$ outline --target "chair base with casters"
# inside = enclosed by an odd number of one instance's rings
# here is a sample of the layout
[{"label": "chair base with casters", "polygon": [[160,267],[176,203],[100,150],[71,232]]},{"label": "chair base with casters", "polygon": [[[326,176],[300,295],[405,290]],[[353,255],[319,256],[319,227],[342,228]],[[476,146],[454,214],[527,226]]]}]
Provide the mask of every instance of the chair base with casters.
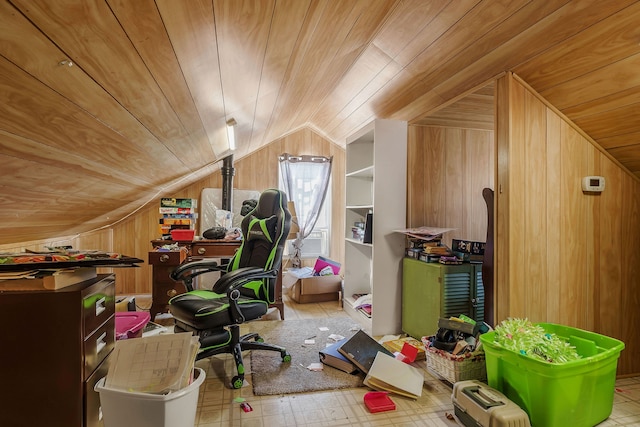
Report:
[{"label": "chair base with casters", "polygon": [[[176,319],[174,329],[175,333],[189,332],[199,337],[200,345],[200,350],[196,356],[196,360],[204,359],[216,355],[229,353],[233,355],[236,367],[237,373],[231,380],[231,387],[235,389],[241,388],[244,384],[245,370],[242,353],[243,351],[252,350],[262,350],[278,352],[283,362],[291,362],[291,356],[284,347],[263,342],[262,337],[257,333],[248,333],[240,336],[240,326],[236,324],[221,328],[213,329],[204,329],[192,326]],[[263,314],[266,314],[266,308]]]},{"label": "chair base with casters", "polygon": [[[198,336],[201,345],[197,360],[224,353],[233,354],[238,374],[231,379],[232,388],[241,388],[244,382],[245,369],[242,354],[245,350],[263,350],[279,352],[283,362],[291,362],[291,357],[284,347],[265,343],[256,332],[240,336],[240,324],[258,319],[265,315],[270,304],[274,302],[276,280],[281,264],[283,247],[290,228],[290,214],[287,208],[286,194],[279,190],[272,189],[263,191],[255,208],[246,215],[242,222],[242,244],[228,265],[219,265],[213,259],[203,259],[182,264],[171,273],[171,279],[183,282],[188,291],[169,300],[169,309],[174,318],[176,332],[189,332]],[[196,276],[213,271],[223,273],[210,290],[194,289],[193,280]]]}]

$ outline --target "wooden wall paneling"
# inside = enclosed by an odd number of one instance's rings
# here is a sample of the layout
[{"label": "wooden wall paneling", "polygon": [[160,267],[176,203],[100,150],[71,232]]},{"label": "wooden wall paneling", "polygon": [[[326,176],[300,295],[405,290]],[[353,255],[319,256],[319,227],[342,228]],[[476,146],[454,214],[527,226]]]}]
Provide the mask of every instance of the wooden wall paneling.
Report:
[{"label": "wooden wall paneling", "polygon": [[527,308],[526,297],[527,272],[526,267],[526,246],[528,239],[525,213],[522,208],[527,206],[526,175],[525,127],[524,128],[525,111],[524,104],[525,94],[523,86],[511,84],[509,103],[510,107],[509,152],[509,163],[508,167],[509,173],[509,220],[508,227],[510,231],[508,245],[510,264],[508,283],[509,289],[508,316],[515,317],[526,317]]},{"label": "wooden wall paneling", "polygon": [[[638,308],[640,304],[640,252],[637,248],[640,240],[640,184],[637,179],[625,175],[621,191],[623,195],[622,204],[622,214],[618,213],[622,220],[622,234],[623,238],[622,247],[620,252],[623,264],[622,279],[623,294],[620,309],[621,315],[617,325],[620,329],[619,337],[625,342],[625,350],[621,357],[619,370],[623,373],[640,373],[640,359],[637,355],[640,351],[640,312]],[[603,258],[602,262],[606,262]]]},{"label": "wooden wall paneling", "polygon": [[586,283],[587,277],[586,271],[589,267],[586,263],[587,248],[586,250],[588,227],[587,220],[586,203],[580,184],[582,177],[586,175],[587,167],[587,151],[590,147],[578,132],[568,123],[563,123],[561,133],[562,137],[561,158],[563,162],[560,182],[563,217],[562,227],[560,231],[563,251],[563,260],[559,286],[561,290],[560,300],[563,302],[561,319],[563,324],[576,327],[584,327],[584,312],[590,305],[587,299]]},{"label": "wooden wall paneling", "polygon": [[640,27],[638,27],[636,14],[640,12],[640,3],[636,3],[584,29],[571,45],[565,44],[559,44],[549,49],[536,61],[532,61],[515,67],[514,72],[525,79],[529,85],[541,88],[551,87],[574,78],[576,69],[583,70],[590,70],[600,68],[612,62],[616,62],[636,53],[638,48],[632,44],[614,42],[627,39],[636,40],[640,34]]},{"label": "wooden wall paneling", "polygon": [[[189,91],[179,60],[176,56],[163,19],[160,14],[158,8],[153,0],[131,2],[124,0],[107,0],[110,9],[120,24],[164,95],[174,111],[179,121],[185,129],[190,139],[195,141],[208,140],[203,125],[207,117],[201,117],[194,102],[194,98]],[[219,112],[217,128],[224,129],[225,118]],[[220,153],[212,149],[214,141],[210,141],[212,145],[203,154],[216,155]],[[210,14],[207,18],[212,19]]]},{"label": "wooden wall paneling", "polygon": [[623,271],[629,267],[624,258],[619,255],[626,252],[623,247],[624,238],[623,233],[623,225],[624,221],[621,216],[632,204],[625,205],[623,201],[633,194],[625,183],[628,178],[619,166],[602,155],[601,175],[605,177],[606,183],[606,191],[597,196],[600,209],[600,225],[598,229],[599,250],[595,260],[597,264],[599,274],[595,279],[596,291],[594,297],[594,327],[603,334],[616,337],[621,337],[620,327],[625,321],[622,311],[624,285],[623,278]]},{"label": "wooden wall paneling", "polygon": [[492,128],[490,131],[470,130],[465,130],[465,147],[467,163],[464,176],[467,190],[465,202],[465,208],[468,213],[467,217],[466,232],[462,238],[475,241],[485,241],[486,237],[488,217],[486,203],[482,195],[482,189],[487,188],[493,189],[495,167],[493,161],[495,149],[494,133]]},{"label": "wooden wall paneling", "polygon": [[431,191],[424,184],[425,167],[426,163],[424,156],[426,144],[424,131],[426,128],[422,126],[408,125],[407,155],[407,227],[417,227],[421,225],[426,225],[424,217],[425,213],[425,202],[427,192]]},{"label": "wooden wall paneling", "polygon": [[[148,249],[145,251],[137,250],[136,240],[148,237],[142,228],[139,232],[139,221],[136,220],[137,216],[132,219],[124,222],[118,227],[114,227],[113,231],[114,243],[114,251],[137,257],[144,261],[142,268],[146,268],[148,259],[147,254]],[[138,278],[133,268],[115,270],[116,276],[116,293],[121,294],[132,294],[141,293],[146,287],[146,283],[138,283]]]},{"label": "wooden wall paneling", "polygon": [[494,132],[473,130],[462,127],[451,128],[416,125],[409,127],[408,162],[408,226],[413,227],[421,226],[448,227],[456,229],[444,235],[445,244],[450,244],[453,238],[484,241],[486,237],[487,217],[486,205],[482,196],[482,188],[493,187],[494,161]]},{"label": "wooden wall paneling", "polygon": [[551,323],[561,323],[561,317],[563,310],[563,303],[560,297],[560,289],[559,282],[560,272],[564,265],[564,247],[560,231],[563,218],[561,204],[561,189],[560,185],[562,165],[561,150],[562,141],[561,136],[562,119],[554,112],[545,108],[546,118],[546,133],[544,137],[546,142],[546,157],[545,161],[546,173],[545,181],[546,189],[546,222],[545,239],[547,292],[545,296],[546,318]]},{"label": "wooden wall paneling", "polygon": [[548,281],[546,263],[548,229],[546,219],[547,206],[546,181],[547,172],[546,167],[546,108],[529,91],[524,91],[523,102],[523,119],[526,124],[523,137],[524,169],[517,172],[522,174],[525,186],[523,210],[521,214],[524,218],[525,227],[522,231],[523,237],[519,244],[524,246],[522,251],[524,255],[522,259],[527,271],[522,282],[516,285],[522,287],[526,309],[525,316],[532,321],[536,322],[543,321],[547,315],[547,305],[538,301],[547,301]]},{"label": "wooden wall paneling", "polygon": [[425,129],[426,143],[424,157],[425,162],[424,169],[424,175],[425,209],[424,224],[417,224],[417,226],[424,225],[438,227],[446,227],[446,183],[447,179],[446,158],[446,129],[430,128]]},{"label": "wooden wall paneling", "polygon": [[186,84],[192,97],[198,113],[196,117],[201,120],[203,126],[208,136],[208,141],[212,146],[216,157],[220,158],[228,146],[226,135],[224,109],[219,107],[223,103],[214,19],[212,2],[203,0],[184,2],[177,2],[169,0],[156,0],[156,4],[169,37]]},{"label": "wooden wall paneling", "polygon": [[[595,320],[595,303],[598,283],[595,279],[599,277],[599,265],[597,258],[600,248],[599,232],[601,224],[600,209],[601,205],[597,196],[586,194],[581,190],[581,181],[579,194],[582,193],[582,198],[585,205],[586,226],[585,235],[585,248],[586,278],[584,288],[586,309],[582,313],[583,318],[581,322],[582,328],[589,330],[594,330]],[[601,152],[591,144],[583,139],[587,158],[586,168],[583,172],[583,177],[589,175],[594,175],[598,176],[602,175],[601,164]]]},{"label": "wooden wall paneling", "polygon": [[[540,94],[550,101],[555,108],[562,109],[579,105],[594,100],[593,88],[598,87],[599,93],[608,94],[617,92],[626,87],[635,87],[640,85],[640,76],[633,72],[640,64],[640,54],[636,54],[615,62],[610,63],[605,66],[591,70],[562,84],[557,84],[545,90],[541,90]],[[624,87],[620,85],[623,81],[625,83]],[[597,128],[600,129],[600,122]],[[594,136],[594,139],[601,135]],[[588,131],[588,127],[584,129]]]},{"label": "wooden wall paneling", "polygon": [[[498,81],[497,102],[508,99],[509,109],[498,106],[498,178],[510,185],[508,195],[498,192],[501,219],[498,223],[498,263],[497,300],[498,318],[528,316],[531,320],[553,322],[594,331],[638,345],[638,321],[640,256],[637,250],[624,250],[625,246],[635,247],[640,237],[640,183],[580,130],[530,89],[526,84],[509,75]],[[604,194],[583,194],[580,183],[583,176],[594,174],[604,175],[607,182]],[[631,375],[640,371],[635,353],[624,351],[617,372],[622,375]],[[508,210],[508,231],[505,227],[504,208]],[[519,141],[526,141],[527,150],[519,149]],[[519,213],[523,205],[526,212]]]},{"label": "wooden wall paneling", "polygon": [[494,275],[494,325],[508,317],[510,312],[510,290],[511,264],[510,253],[511,237],[510,226],[511,222],[510,193],[510,150],[512,126],[511,119],[513,77],[510,72],[496,80],[495,100],[496,166],[496,182],[494,194],[495,204]]},{"label": "wooden wall paneling", "polygon": [[[119,99],[123,106],[134,115],[166,146],[176,155],[182,164],[195,168],[194,159],[204,162],[212,156],[211,145],[195,144],[151,73],[105,1],[101,2],[82,4],[72,1],[64,1],[36,4],[19,0],[11,2],[65,52],[69,55],[74,62],[89,74],[107,91]],[[154,110],[149,109],[148,105],[154,105]],[[111,67],[115,62],[119,67]]]},{"label": "wooden wall paneling", "polygon": [[345,244],[342,238],[344,235],[345,213],[344,204],[345,202],[344,197],[346,166],[346,157],[344,149],[334,144],[330,144],[330,153],[333,157],[332,170],[332,207],[331,248],[331,255],[333,259],[338,260],[342,263],[344,259]]},{"label": "wooden wall paneling", "polygon": [[446,140],[444,148],[445,156],[444,171],[445,193],[445,227],[458,228],[445,236],[445,242],[450,243],[450,239],[463,235],[467,214],[464,202],[468,189],[464,186],[465,182],[460,171],[464,166],[468,160],[465,155],[463,147],[464,137],[464,129],[448,128],[444,132]]}]

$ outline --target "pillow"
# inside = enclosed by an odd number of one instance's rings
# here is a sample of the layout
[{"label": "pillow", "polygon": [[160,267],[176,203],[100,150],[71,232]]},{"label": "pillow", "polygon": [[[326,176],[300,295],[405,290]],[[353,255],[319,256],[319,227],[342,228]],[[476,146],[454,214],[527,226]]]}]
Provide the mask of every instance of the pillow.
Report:
[{"label": "pillow", "polygon": [[272,243],[275,238],[276,227],[278,218],[274,215],[264,219],[259,219],[252,215],[249,222],[246,239],[247,241],[256,240],[264,240]]}]

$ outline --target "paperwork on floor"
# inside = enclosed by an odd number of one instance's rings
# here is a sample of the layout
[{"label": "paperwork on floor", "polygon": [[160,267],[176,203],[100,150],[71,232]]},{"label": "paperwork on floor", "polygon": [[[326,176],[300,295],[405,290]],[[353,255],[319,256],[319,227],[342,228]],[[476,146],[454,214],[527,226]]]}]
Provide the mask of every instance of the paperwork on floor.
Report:
[{"label": "paperwork on floor", "polygon": [[189,385],[191,381],[195,359],[199,346],[198,338],[187,333],[180,333],[176,334],[164,334],[127,340],[116,341],[105,383],[107,387],[121,390],[159,394],[166,394],[177,391]]}]

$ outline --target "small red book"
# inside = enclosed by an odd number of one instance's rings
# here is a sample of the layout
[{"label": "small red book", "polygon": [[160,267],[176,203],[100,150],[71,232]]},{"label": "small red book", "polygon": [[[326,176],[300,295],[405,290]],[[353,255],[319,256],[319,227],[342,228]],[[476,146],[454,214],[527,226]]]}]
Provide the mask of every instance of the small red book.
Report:
[{"label": "small red book", "polygon": [[370,412],[374,413],[386,411],[395,410],[396,406],[389,396],[387,392],[375,391],[367,392],[364,396],[364,402]]}]

